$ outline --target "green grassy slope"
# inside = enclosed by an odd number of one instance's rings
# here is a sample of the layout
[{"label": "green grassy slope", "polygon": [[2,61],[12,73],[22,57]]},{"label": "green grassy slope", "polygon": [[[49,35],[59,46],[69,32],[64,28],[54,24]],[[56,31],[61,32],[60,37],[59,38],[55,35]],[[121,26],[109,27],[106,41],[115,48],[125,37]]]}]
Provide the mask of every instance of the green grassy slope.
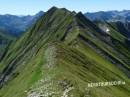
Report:
[{"label": "green grassy slope", "polygon": [[10,35],[5,33],[5,32],[0,31],[0,60],[7,46],[11,41],[15,39],[14,37]]},{"label": "green grassy slope", "polygon": [[[115,37],[109,35],[104,32],[100,29],[94,24],[83,16],[81,13],[77,14],[74,12],[70,12],[65,9],[58,9],[54,7],[41,17],[37,22],[32,28],[19,39],[15,42],[11,44],[8,51],[0,63],[0,73],[1,71],[0,80],[0,84],[2,87],[0,90],[0,97],[87,97],[85,96],[94,97],[130,97],[130,79],[128,78],[130,74],[130,63],[129,65],[130,52],[129,48],[124,43],[120,41]],[[125,81],[126,83],[125,85],[90,88],[87,87],[88,83],[94,82],[117,81]]]}]

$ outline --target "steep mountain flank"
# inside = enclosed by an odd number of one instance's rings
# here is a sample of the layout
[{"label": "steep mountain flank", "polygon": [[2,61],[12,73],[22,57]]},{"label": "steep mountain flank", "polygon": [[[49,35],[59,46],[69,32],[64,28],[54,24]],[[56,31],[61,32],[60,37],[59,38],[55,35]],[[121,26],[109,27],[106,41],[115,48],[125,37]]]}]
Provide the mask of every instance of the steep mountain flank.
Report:
[{"label": "steep mountain flank", "polygon": [[8,50],[5,48],[8,48],[8,44],[9,45],[11,41],[15,40],[15,37],[12,36],[4,32],[0,31],[0,61],[2,57],[5,52],[5,50]]},{"label": "steep mountain flank", "polygon": [[111,22],[110,25],[119,32],[123,35],[128,38],[130,38],[130,27],[129,29],[130,24],[130,23],[125,22],[127,23],[117,22]]},{"label": "steep mountain flank", "polygon": [[[28,30],[21,38],[14,42],[9,46],[8,50],[3,58],[0,63],[0,84],[1,88],[0,93],[0,97],[84,97],[88,96],[93,97],[129,97],[130,95],[130,60],[129,61],[130,55],[130,50],[128,46],[124,42],[126,38],[122,34],[122,40],[117,40],[120,38],[117,38],[111,34],[106,33],[106,32],[86,18],[80,13],[71,12],[64,8],[60,9],[53,7],[42,16],[31,29]],[[87,83],[96,82],[105,82],[107,81],[123,81],[127,84],[123,85],[115,86],[97,87],[89,88]]]}]

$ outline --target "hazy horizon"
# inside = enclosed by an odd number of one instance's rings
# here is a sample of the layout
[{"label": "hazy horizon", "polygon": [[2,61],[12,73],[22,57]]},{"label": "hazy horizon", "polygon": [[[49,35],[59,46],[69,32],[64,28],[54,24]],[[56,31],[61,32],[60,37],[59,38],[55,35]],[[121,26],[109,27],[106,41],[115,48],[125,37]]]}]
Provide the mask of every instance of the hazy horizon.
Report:
[{"label": "hazy horizon", "polygon": [[65,8],[69,10],[78,12],[80,11],[84,13],[89,12],[107,11],[117,10],[118,11],[126,10],[130,10],[130,5],[129,7],[130,1],[130,0],[125,0],[125,2],[121,0],[76,0],[78,1],[72,0],[68,0],[70,1],[64,0],[48,0],[44,1],[46,0],[41,1],[31,0],[24,0],[20,1],[16,0],[2,0],[0,4],[0,15],[10,14],[15,15],[33,15],[39,12],[39,11],[43,11],[45,12],[53,6],[55,6],[59,8]]},{"label": "hazy horizon", "polygon": [[[41,11],[45,12],[47,11],[39,10],[38,12],[31,14],[14,14],[10,13],[0,14],[1,15],[12,15],[21,16],[25,16],[30,15],[31,16],[35,15]],[[118,12],[127,10],[129,9],[124,9],[122,10],[107,10],[103,12],[116,11],[120,11]],[[94,13],[103,11],[104,10],[98,10],[100,11],[95,11],[85,12],[81,12],[84,13]],[[70,11],[74,11],[76,10],[72,10]],[[49,7],[48,11],[50,9]],[[53,6],[52,5],[52,7],[53,7]],[[58,8],[59,8],[59,7],[58,6]],[[68,10],[69,10],[69,9],[68,8]],[[129,11],[130,11],[130,10],[129,10]]]}]

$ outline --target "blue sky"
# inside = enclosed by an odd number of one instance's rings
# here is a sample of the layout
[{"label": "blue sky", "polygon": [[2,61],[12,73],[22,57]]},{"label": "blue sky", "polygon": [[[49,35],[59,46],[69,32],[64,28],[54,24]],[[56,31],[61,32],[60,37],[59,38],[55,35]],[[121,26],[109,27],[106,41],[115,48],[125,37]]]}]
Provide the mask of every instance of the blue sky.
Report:
[{"label": "blue sky", "polygon": [[85,12],[93,12],[100,11],[117,10],[122,10],[127,9],[125,10],[130,10],[130,0],[0,0],[0,14],[12,14],[21,15],[34,14],[42,10],[42,11],[46,11],[53,6],[62,7],[64,7],[70,10],[75,10],[76,12],[81,11],[84,13]]}]

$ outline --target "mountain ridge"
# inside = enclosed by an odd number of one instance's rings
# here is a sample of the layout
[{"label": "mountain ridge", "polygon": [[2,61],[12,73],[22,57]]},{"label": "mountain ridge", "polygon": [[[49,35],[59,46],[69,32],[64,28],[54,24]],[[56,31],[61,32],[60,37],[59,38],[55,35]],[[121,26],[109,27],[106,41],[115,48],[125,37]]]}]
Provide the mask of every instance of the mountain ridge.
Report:
[{"label": "mountain ridge", "polygon": [[[0,63],[0,85],[3,87],[0,90],[0,96],[5,97],[33,97],[31,96],[38,97],[66,97],[64,96],[73,97],[84,97],[88,95],[95,97],[116,97],[114,96],[123,97],[130,97],[129,91],[130,93],[129,87],[130,83],[129,76],[130,72],[129,71],[130,67],[129,63],[130,53],[129,49],[125,43],[125,38],[118,40],[118,38],[111,34],[105,32],[92,22],[88,19],[86,19],[82,13],[75,14],[75,12],[71,12],[65,9],[61,9],[54,7],[48,11],[39,19],[37,21],[34,25],[15,42],[11,44],[8,51]],[[91,89],[87,87],[88,83],[94,82],[107,81],[112,81],[118,80],[125,81],[127,85],[118,86],[95,88]],[[86,88],[90,89],[90,94],[86,90]]]}]

